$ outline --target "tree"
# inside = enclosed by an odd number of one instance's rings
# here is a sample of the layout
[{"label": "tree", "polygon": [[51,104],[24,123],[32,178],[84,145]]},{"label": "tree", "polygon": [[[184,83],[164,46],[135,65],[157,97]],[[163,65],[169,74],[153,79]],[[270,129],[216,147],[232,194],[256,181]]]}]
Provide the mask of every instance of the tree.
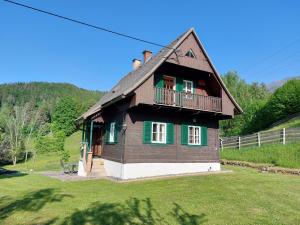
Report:
[{"label": "tree", "polygon": [[254,125],[259,126],[258,129],[264,129],[268,127],[273,123],[290,115],[300,112],[300,80],[291,80],[286,82],[283,86],[277,89],[270,98],[268,102],[257,112],[255,117],[250,125]]},{"label": "tree", "polygon": [[72,133],[76,131],[76,125],[75,121],[78,116],[79,116],[78,111],[78,109],[76,103],[73,99],[69,98],[62,98],[56,105],[54,109],[52,120],[53,122],[52,127],[54,132],[61,131],[62,131],[68,136],[72,134]]},{"label": "tree", "polygon": [[251,122],[255,117],[257,113],[263,108],[267,101],[270,95],[267,89],[265,84],[254,83],[250,84],[246,83],[243,79],[241,79],[237,72],[233,71],[228,71],[222,78],[226,86],[229,90],[238,103],[242,108],[244,112],[242,115],[235,116],[235,118],[231,120],[223,121],[220,123],[221,129],[221,134],[227,136],[244,134],[253,132],[257,130],[258,125]]},{"label": "tree", "polygon": [[26,106],[23,107],[15,106],[12,111],[10,118],[6,120],[5,129],[5,140],[8,144],[9,154],[12,160],[14,166],[17,162],[17,158],[25,149],[25,142],[24,144],[25,139],[24,130],[25,126],[28,121],[27,110],[28,112],[28,107]]}]

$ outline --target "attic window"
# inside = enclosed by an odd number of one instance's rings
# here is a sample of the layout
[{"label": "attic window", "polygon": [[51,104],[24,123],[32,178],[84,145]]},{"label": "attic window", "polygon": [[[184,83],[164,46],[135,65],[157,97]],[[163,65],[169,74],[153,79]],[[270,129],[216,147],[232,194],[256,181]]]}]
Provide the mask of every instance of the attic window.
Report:
[{"label": "attic window", "polygon": [[193,58],[197,58],[196,57],[193,51],[192,50],[191,48],[185,55],[185,56]]}]

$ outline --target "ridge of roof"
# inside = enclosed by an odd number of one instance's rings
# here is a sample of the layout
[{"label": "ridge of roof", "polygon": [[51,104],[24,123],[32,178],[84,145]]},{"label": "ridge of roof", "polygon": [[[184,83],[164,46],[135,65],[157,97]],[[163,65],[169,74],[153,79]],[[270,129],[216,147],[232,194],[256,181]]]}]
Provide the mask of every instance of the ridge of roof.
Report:
[{"label": "ridge of roof", "polygon": [[157,54],[151,57],[147,62],[143,63],[140,67],[133,71],[129,72],[126,76],[122,77],[116,85],[108,92],[93,106],[86,112],[77,119],[84,119],[101,110],[102,106],[115,99],[121,96],[125,96],[134,90],[139,86],[168,58],[185,39],[189,34],[193,33],[198,43],[214,72],[216,78],[224,89],[226,93],[230,99],[239,111],[241,113],[243,112],[242,108],[238,104],[228,90],[212,62],[196,33],[193,27],[189,29],[178,37],[168,45],[160,50]]}]

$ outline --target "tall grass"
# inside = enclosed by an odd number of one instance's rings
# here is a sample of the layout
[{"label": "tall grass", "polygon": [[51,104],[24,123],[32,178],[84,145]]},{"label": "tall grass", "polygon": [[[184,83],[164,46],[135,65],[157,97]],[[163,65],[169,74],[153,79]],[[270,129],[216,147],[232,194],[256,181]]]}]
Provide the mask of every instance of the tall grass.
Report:
[{"label": "tall grass", "polygon": [[260,163],[267,163],[272,164],[276,166],[291,168],[300,168],[300,142],[296,142],[291,144],[281,145],[283,144],[264,145],[260,147],[255,147],[243,148],[239,150],[237,149],[224,149],[221,153],[221,159],[245,161]]}]

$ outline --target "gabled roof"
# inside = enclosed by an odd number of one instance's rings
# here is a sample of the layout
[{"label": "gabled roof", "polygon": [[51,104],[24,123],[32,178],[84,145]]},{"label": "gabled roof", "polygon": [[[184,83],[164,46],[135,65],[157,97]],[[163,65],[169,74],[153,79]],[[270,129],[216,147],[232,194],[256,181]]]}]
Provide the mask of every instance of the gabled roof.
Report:
[{"label": "gabled roof", "polygon": [[216,76],[216,77],[220,84],[228,95],[239,112],[243,112],[241,108],[234,99],[229,92],[226,87],[216,70],[208,56],[202,44],[196,34],[193,28],[192,28],[187,31],[181,35],[167,46],[163,48],[155,55],[137,69],[129,73],[125,76],[108,92],[92,107],[85,113],[80,117],[84,119],[97,112],[104,106],[108,103],[119,98],[125,97],[133,91],[154,73],[157,68],[166,60],[186,38],[186,37],[192,33],[194,34],[199,45],[203,51]]}]

